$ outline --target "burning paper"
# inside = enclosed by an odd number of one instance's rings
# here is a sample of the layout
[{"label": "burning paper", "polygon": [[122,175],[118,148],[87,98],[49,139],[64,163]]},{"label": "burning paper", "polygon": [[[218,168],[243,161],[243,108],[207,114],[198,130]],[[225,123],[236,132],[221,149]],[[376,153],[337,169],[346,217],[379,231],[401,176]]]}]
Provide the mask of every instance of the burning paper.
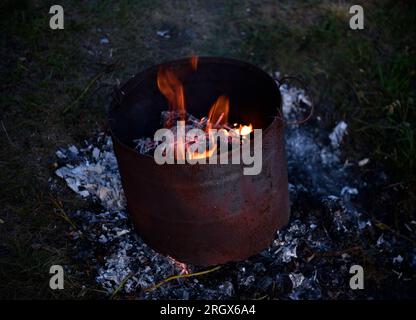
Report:
[{"label": "burning paper", "polygon": [[[228,122],[230,103],[228,96],[224,95],[219,96],[213,104],[208,112],[206,117],[199,119],[186,112],[186,106],[184,88],[174,71],[165,67],[160,67],[157,77],[157,84],[160,91],[164,96],[168,102],[168,111],[163,111],[161,115],[161,120],[163,129],[170,129],[174,135],[167,143],[168,144],[164,152],[172,153],[172,158],[182,161],[186,159],[195,160],[209,158],[215,153],[220,151],[218,145],[227,145],[226,151],[233,147],[238,146],[245,141],[253,130],[252,125],[241,125],[235,124],[231,127]],[[142,154],[148,154],[154,151],[162,142],[148,137],[138,139],[134,140],[138,152]],[[193,71],[197,71],[198,60],[197,56],[190,59],[190,64]]]}]

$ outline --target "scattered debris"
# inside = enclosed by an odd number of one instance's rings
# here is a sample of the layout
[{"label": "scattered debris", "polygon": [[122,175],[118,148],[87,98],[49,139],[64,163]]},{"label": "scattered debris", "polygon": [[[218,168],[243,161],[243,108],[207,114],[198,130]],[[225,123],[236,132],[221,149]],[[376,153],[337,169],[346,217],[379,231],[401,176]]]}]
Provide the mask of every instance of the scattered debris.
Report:
[{"label": "scattered debris", "polygon": [[292,282],[293,289],[295,289],[301,286],[305,278],[302,274],[303,273],[291,273],[290,272],[289,277]]},{"label": "scattered debris", "polygon": [[168,39],[171,37],[170,34],[169,30],[160,30],[156,32],[157,36]]},{"label": "scattered debris", "polygon": [[62,151],[58,150],[59,151],[55,151],[57,152],[55,153],[58,158],[61,159],[65,159],[66,157],[66,156]]},{"label": "scattered debris", "polygon": [[109,44],[110,43],[109,39],[106,37],[104,37],[100,39],[100,44],[104,44],[102,45]]},{"label": "scattered debris", "polygon": [[358,194],[358,190],[355,188],[353,188],[346,186],[342,188],[341,192],[341,196],[348,195],[346,194],[351,195],[356,195]]},{"label": "scattered debris", "polygon": [[[330,135],[331,145],[324,138],[328,136],[307,125],[286,127],[286,139],[292,215],[289,225],[276,233],[275,239],[269,248],[245,261],[227,264],[214,272],[196,278],[177,275],[196,274],[204,270],[191,265],[184,266],[173,259],[158,253],[146,245],[134,230],[128,218],[119,174],[110,138],[102,133],[78,148],[74,146],[56,152],[61,167],[56,170],[56,175],[65,180],[68,186],[82,197],[99,204],[95,210],[73,211],[70,215],[78,229],[71,227],[68,233],[73,243],[73,259],[81,266],[92,268],[97,282],[111,296],[130,296],[143,299],[226,299],[235,298],[252,299],[266,296],[281,299],[346,299],[379,298],[390,293],[388,284],[385,292],[380,292],[378,284],[371,285],[371,280],[366,281],[366,291],[349,289],[350,265],[364,263],[361,252],[365,251],[365,261],[372,259],[377,267],[383,266],[389,281],[404,283],[404,279],[414,278],[416,267],[416,250],[405,251],[400,249],[400,244],[409,240],[390,231],[360,210],[357,201],[363,185],[358,177],[340,161],[342,157],[339,147],[348,125],[341,121]],[[296,119],[298,113],[304,111],[308,100],[303,91],[293,87],[281,86],[285,119]]]},{"label": "scattered debris", "polygon": [[358,162],[358,166],[362,167],[368,164],[370,161],[368,158],[365,158],[363,159]]},{"label": "scattered debris", "polygon": [[69,147],[68,150],[75,155],[78,155],[79,152],[78,149],[74,146],[73,145]]},{"label": "scattered debris", "polygon": [[99,140],[104,142],[101,146],[101,151],[96,147],[90,145],[80,151],[74,146],[68,147],[68,152],[60,151],[61,159],[70,158],[71,154],[76,155],[83,160],[76,165],[69,163],[62,167],[56,170],[56,175],[65,180],[70,188],[79,194],[83,197],[97,197],[107,210],[124,210],[125,206],[125,200],[121,185],[116,158],[113,152],[111,138],[100,134]]},{"label": "scattered debris", "polygon": [[393,264],[401,264],[403,261],[403,257],[400,255],[399,255],[393,258]]},{"label": "scattered debris", "polygon": [[336,126],[332,132],[330,133],[329,138],[331,142],[331,144],[334,148],[338,148],[342,142],[342,141],[344,137],[347,133],[347,129],[348,125],[344,121],[340,121]]},{"label": "scattered debris", "polygon": [[[303,89],[299,89],[295,87],[291,87],[286,84],[280,85],[280,89],[282,96],[282,109],[285,119],[292,121],[296,120],[297,115],[308,110],[305,109],[310,108],[311,103]],[[276,72],[275,75],[276,79],[280,77],[280,73]]]}]

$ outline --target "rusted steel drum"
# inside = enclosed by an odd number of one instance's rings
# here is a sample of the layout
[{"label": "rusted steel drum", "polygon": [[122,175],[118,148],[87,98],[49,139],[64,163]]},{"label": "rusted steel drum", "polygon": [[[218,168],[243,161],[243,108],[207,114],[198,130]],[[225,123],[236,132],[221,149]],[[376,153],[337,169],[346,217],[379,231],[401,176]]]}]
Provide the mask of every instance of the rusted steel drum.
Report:
[{"label": "rusted steel drum", "polygon": [[110,107],[108,119],[129,213],[135,227],[145,242],[157,251],[170,256],[182,262],[198,265],[212,265],[245,259],[265,249],[274,238],[276,230],[285,225],[289,218],[289,205],[287,171],[284,142],[284,125],[277,116],[281,103],[280,91],[272,78],[266,73],[253,65],[235,60],[210,57],[200,57],[197,71],[190,70],[189,58],[162,64],[173,68],[184,86],[187,112],[199,118],[206,116],[211,105],[222,93],[230,96],[230,123],[253,124],[253,128],[263,129],[262,160],[262,172],[257,175],[243,175],[244,164],[188,164],[157,165],[152,156],[139,154],[134,148],[133,140],[142,137],[153,137],[155,131],[161,127],[160,112],[167,109],[167,102],[158,89],[156,79],[159,66],[154,66],[136,75],[117,91]]}]

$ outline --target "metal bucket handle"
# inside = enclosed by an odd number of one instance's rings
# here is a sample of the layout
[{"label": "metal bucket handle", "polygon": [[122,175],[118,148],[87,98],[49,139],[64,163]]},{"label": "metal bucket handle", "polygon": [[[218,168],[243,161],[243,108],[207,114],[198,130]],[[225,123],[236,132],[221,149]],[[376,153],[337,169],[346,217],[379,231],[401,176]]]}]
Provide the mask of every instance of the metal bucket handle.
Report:
[{"label": "metal bucket handle", "polygon": [[301,88],[304,90],[307,95],[309,99],[310,105],[310,111],[308,115],[303,119],[298,121],[286,122],[282,113],[282,110],[283,100],[282,100],[280,108],[278,108],[278,112],[280,116],[278,116],[279,120],[280,120],[286,125],[298,125],[303,124],[310,120],[314,112],[314,104],[312,96],[306,88],[307,88],[303,80],[302,81],[299,77],[293,76],[286,76],[280,79],[275,78],[273,79],[277,82],[279,91],[280,91],[280,87],[284,84],[289,80],[294,80],[301,84]]}]

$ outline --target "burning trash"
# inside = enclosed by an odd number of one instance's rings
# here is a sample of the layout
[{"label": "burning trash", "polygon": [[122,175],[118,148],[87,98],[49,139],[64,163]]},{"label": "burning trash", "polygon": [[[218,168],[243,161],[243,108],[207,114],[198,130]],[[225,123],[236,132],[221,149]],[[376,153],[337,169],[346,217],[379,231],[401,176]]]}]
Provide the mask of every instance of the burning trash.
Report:
[{"label": "burning trash", "polygon": [[[182,84],[176,76],[174,72],[167,67],[161,66],[158,71],[157,78],[158,88],[168,101],[169,109],[161,112],[161,121],[164,128],[171,129],[171,135],[166,135],[170,131],[164,130],[157,131],[153,141],[149,138],[143,138],[135,140],[137,150],[142,154],[147,154],[157,149],[162,142],[163,138],[166,138],[164,149],[158,153],[161,156],[171,155],[167,163],[173,164],[175,158],[179,164],[181,160],[189,159],[189,163],[196,163],[191,160],[197,160],[198,163],[204,163],[203,159],[213,158],[214,153],[223,152],[234,151],[239,148],[241,143],[247,142],[253,129],[251,124],[247,125],[239,125],[235,122],[231,128],[228,122],[230,104],[229,97],[224,94],[218,97],[209,110],[208,116],[198,119],[192,115],[186,112],[186,106],[184,88]],[[190,62],[193,71],[197,70],[198,57],[191,57]],[[163,164],[163,159],[155,160]]]},{"label": "burning trash", "polygon": [[130,216],[141,237],[155,250],[183,262],[199,265],[211,265],[242,260],[266,248],[273,239],[275,231],[287,223],[289,215],[287,172],[284,145],[284,124],[278,116],[282,101],[281,94],[274,80],[265,72],[252,65],[231,59],[205,57],[173,61],[149,68],[130,80],[118,91],[109,111],[109,124]]}]

